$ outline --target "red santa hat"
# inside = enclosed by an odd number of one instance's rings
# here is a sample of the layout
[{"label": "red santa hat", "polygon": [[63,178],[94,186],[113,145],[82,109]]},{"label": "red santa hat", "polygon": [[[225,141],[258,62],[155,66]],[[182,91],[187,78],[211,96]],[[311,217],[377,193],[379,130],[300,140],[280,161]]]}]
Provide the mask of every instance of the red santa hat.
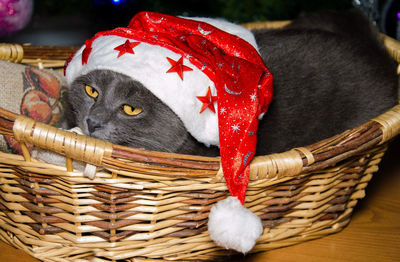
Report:
[{"label": "red santa hat", "polygon": [[[209,232],[212,239],[222,246],[245,253],[251,250],[263,230],[260,219],[250,211],[243,207],[249,176],[249,164],[255,153],[259,118],[265,113],[272,98],[272,76],[259,56],[254,38],[250,31],[240,26],[221,20],[198,18],[189,19],[148,12],[142,12],[135,15],[128,26],[98,33],[83,46],[67,63],[65,72],[67,81],[70,85],[77,77],[96,69],[107,69],[124,74],[141,83],[175,112],[195,139],[207,145],[216,145],[220,147],[221,162],[224,175],[231,197],[216,204],[211,210],[209,218]],[[236,220],[232,226],[228,223]]]}]

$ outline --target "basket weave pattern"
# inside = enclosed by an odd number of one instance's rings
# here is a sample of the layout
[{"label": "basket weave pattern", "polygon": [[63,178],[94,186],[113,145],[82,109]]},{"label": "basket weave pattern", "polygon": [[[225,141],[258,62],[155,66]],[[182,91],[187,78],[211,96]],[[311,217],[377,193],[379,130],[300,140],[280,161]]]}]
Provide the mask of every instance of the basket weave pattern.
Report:
[{"label": "basket weave pattern", "polygon": [[[210,182],[215,178],[216,174],[188,179],[184,177],[147,174],[110,170],[115,172],[100,172],[95,180],[85,179],[80,172],[67,172],[58,166],[25,161],[23,157],[0,153],[1,162],[0,171],[1,183],[0,226],[8,233],[0,232],[2,240],[24,249],[39,259],[52,261],[51,257],[72,260],[75,256],[84,258],[103,257],[104,261],[134,257],[174,259],[212,259],[216,256],[225,256],[227,252],[216,246],[209,238],[207,232],[207,217],[212,204],[228,195],[224,182]],[[294,178],[272,181],[265,179],[252,180],[249,184],[246,205],[262,219],[265,230],[257,245],[253,251],[267,250],[315,238],[341,230],[350,221],[350,215],[358,199],[364,197],[364,189],[374,173],[386,147],[381,146],[365,154],[355,156],[339,165],[325,170],[302,175]]]},{"label": "basket weave pattern", "polygon": [[[232,253],[218,246],[208,237],[207,226],[208,213],[213,204],[229,195],[220,167],[220,157],[205,157],[156,152],[123,147],[83,136],[66,132],[0,109],[0,134],[12,136],[21,144],[23,156],[0,152],[0,239],[44,261],[114,261],[119,260],[150,261],[162,259],[171,260],[212,260]],[[256,252],[281,247],[324,236],[341,230],[349,223],[352,211],[358,200],[364,197],[366,186],[376,171],[389,141],[400,133],[400,104],[386,113],[360,126],[317,143],[278,154],[255,157],[251,164],[250,177],[245,206],[262,219],[264,231],[252,252]],[[31,144],[65,155],[66,165],[48,164],[32,159],[26,145]],[[79,160],[98,166],[98,172],[93,180],[86,178],[81,171],[73,170],[72,159]],[[394,57],[398,57],[398,43],[389,39],[385,42]],[[41,55],[51,60],[49,55]]]}]

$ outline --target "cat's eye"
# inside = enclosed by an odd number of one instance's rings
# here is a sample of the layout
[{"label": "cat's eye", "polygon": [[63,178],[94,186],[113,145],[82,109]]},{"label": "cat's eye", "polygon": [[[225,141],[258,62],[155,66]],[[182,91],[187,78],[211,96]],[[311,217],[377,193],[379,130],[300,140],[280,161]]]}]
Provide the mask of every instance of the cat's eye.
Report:
[{"label": "cat's eye", "polygon": [[85,86],[85,90],[87,94],[87,95],[95,99],[97,98],[99,94],[97,90],[94,88],[88,85]]},{"label": "cat's eye", "polygon": [[143,110],[140,108],[136,108],[126,104],[125,104],[121,106],[121,111],[123,111],[123,113],[130,116],[134,116],[140,114]]}]

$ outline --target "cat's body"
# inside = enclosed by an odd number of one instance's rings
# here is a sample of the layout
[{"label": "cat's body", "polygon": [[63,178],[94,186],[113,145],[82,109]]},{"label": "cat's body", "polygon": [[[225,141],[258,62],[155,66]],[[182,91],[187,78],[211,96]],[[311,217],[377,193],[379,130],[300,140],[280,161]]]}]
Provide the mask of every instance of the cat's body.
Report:
[{"label": "cat's body", "polygon": [[[274,97],[269,109],[259,124],[257,151],[258,155],[284,151],[296,146],[300,146],[309,144],[356,126],[382,113],[397,103],[397,85],[396,66],[361,15],[352,11],[341,15],[332,14],[316,15],[301,19],[283,29],[258,31],[254,33],[261,55],[274,77]],[[218,147],[207,147],[195,140],[186,130],[182,122],[174,112],[139,83],[124,75],[112,71],[102,70],[95,70],[76,79],[70,88],[69,99],[70,106],[65,115],[68,120],[63,122],[63,127],[79,126],[86,134],[118,144],[153,150],[202,155],[219,155]],[[129,116],[120,112],[123,104],[132,105],[143,110],[140,114]],[[94,99],[85,93],[85,85],[90,85],[98,91],[98,99]]]},{"label": "cat's body", "polygon": [[298,146],[304,146],[357,126],[386,111],[397,103],[397,85],[396,64],[389,56],[384,47],[378,40],[378,36],[368,25],[366,19],[357,12],[351,11],[340,15],[332,13],[318,14],[300,19],[284,29],[265,32],[255,32],[255,36],[264,60],[274,76],[274,98],[267,113],[259,126],[259,132],[262,138],[258,140],[257,152],[261,154],[286,150]]}]

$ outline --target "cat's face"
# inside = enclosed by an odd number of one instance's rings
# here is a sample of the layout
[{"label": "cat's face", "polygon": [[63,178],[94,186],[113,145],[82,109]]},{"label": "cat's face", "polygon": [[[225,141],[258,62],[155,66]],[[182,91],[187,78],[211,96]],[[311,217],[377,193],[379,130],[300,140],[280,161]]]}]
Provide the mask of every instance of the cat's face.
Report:
[{"label": "cat's face", "polygon": [[78,78],[72,83],[69,93],[69,102],[75,115],[75,122],[82,130],[87,135],[112,142],[112,143],[134,147],[160,151],[173,152],[185,152],[181,149],[187,141],[193,139],[186,130],[181,120],[162,102],[138,82],[122,74],[107,70],[96,70]]}]

